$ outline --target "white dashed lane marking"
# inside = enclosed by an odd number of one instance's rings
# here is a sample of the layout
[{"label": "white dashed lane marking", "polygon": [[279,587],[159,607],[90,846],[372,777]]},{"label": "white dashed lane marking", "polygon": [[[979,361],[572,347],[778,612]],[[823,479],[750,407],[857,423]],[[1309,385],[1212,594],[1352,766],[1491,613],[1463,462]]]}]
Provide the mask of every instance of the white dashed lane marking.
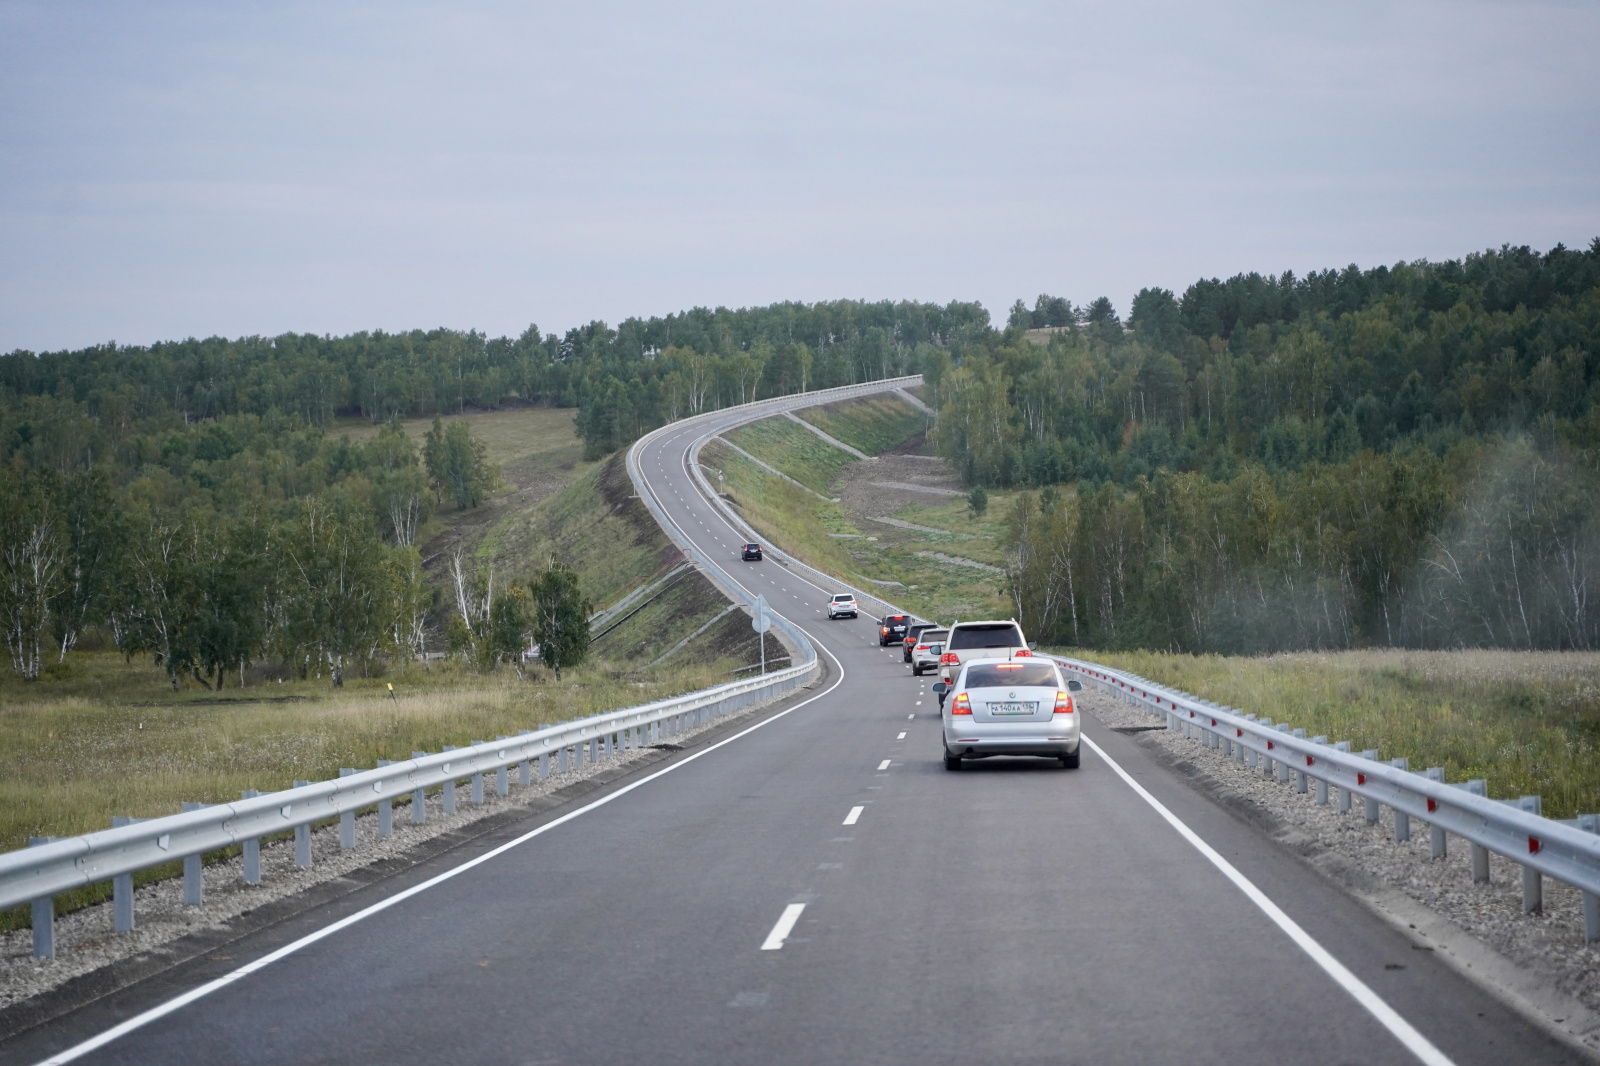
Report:
[{"label": "white dashed lane marking", "polygon": [[806,905],[797,903],[787,905],[776,923],[761,946],[761,951],[778,950],[783,947],[784,941],[792,931]]},{"label": "white dashed lane marking", "polygon": [[854,806],[847,815],[842,824],[845,826],[851,826],[856,824],[864,811],[864,806]]}]

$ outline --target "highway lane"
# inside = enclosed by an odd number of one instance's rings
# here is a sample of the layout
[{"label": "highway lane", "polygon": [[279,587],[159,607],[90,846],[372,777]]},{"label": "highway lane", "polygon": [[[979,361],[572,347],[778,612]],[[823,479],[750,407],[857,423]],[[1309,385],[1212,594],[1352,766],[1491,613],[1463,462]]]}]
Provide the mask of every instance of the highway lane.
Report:
[{"label": "highway lane", "polygon": [[[1413,1062],[1417,1060],[1093,753],[1073,772],[1044,763],[990,761],[956,775],[942,770],[936,702],[893,649],[879,649],[870,620],[826,622],[824,592],[777,563],[740,564],[733,554],[741,537],[694,488],[682,463],[703,426],[681,426],[652,440],[640,463],[674,522],[739,580],[803,626],[823,653],[833,691],[457,877],[360,922],[83,1057],[87,1063],[431,1062],[460,1053],[506,1063],[905,1062]],[[1150,760],[1136,743],[1088,722],[1085,733],[1456,1063],[1571,1062],[1575,1059],[1359,907],[1279,847]],[[35,1061],[201,980],[199,967],[133,988],[0,1049],[6,1061]],[[238,945],[243,962],[398,886],[377,886],[335,913],[311,915]],[[782,946],[762,951],[781,915],[802,907]]]}]

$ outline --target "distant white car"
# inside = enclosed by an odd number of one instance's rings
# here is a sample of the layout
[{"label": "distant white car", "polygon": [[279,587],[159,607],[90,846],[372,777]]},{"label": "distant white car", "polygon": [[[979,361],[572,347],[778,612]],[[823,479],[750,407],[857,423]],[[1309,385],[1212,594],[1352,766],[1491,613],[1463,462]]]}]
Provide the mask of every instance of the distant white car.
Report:
[{"label": "distant white car", "polygon": [[920,675],[925,671],[934,671],[939,668],[944,642],[948,636],[948,630],[930,627],[922,631],[915,640],[911,653],[912,668],[915,675]]},{"label": "distant white car", "polygon": [[858,608],[856,600],[852,593],[835,593],[831,598],[828,604],[828,618],[833,619],[846,616],[853,618],[858,617]]}]

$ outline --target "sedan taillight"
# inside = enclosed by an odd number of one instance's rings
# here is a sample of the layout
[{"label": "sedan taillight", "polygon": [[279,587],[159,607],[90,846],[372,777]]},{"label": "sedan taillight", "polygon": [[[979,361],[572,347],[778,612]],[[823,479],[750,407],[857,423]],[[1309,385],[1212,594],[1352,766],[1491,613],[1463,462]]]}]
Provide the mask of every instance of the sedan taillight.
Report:
[{"label": "sedan taillight", "polygon": [[1073,713],[1074,707],[1069,693],[1062,691],[1058,691],[1056,698],[1054,713],[1059,714],[1069,714]]},{"label": "sedan taillight", "polygon": [[960,693],[955,699],[952,709],[952,715],[972,715],[969,698],[967,693]]},{"label": "sedan taillight", "polygon": [[1022,648],[1020,649],[1016,649],[1013,653],[1014,657],[1032,657],[1032,652],[1028,649]]},{"label": "sedan taillight", "polygon": [[940,660],[941,664],[958,664],[959,660],[958,656],[952,652],[944,652]]}]

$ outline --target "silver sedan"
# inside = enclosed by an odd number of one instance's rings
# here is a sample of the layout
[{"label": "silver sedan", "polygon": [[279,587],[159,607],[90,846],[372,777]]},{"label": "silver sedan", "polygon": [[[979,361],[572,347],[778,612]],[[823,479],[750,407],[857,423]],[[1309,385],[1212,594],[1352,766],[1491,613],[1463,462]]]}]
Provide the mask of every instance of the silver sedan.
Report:
[{"label": "silver sedan", "polygon": [[1078,681],[1064,681],[1055,662],[1032,657],[975,659],[965,663],[951,684],[937,683],[933,690],[941,696],[945,768],[959,771],[963,760],[996,756],[1035,756],[1058,759],[1064,768],[1079,767],[1080,724],[1072,693],[1082,689]]}]

